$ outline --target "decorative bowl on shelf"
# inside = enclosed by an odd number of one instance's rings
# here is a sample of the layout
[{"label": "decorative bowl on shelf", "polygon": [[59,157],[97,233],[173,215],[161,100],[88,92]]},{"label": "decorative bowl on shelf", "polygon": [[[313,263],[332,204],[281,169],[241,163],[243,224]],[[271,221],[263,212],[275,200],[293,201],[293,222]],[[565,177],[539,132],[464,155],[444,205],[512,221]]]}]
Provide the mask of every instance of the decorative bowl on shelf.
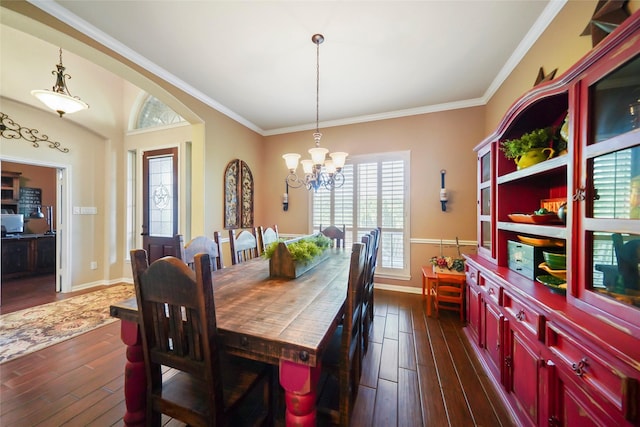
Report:
[{"label": "decorative bowl on shelf", "polygon": [[542,215],[534,214],[517,214],[508,214],[509,219],[514,222],[518,223],[539,224],[558,224],[562,222],[558,217],[556,213],[540,214]]},{"label": "decorative bowl on shelf", "polygon": [[557,269],[552,269],[548,266],[546,262],[544,262],[540,264],[539,263],[538,267],[551,275],[564,281],[566,281],[566,269],[561,269],[563,270]]},{"label": "decorative bowl on shelf", "polygon": [[518,235],[518,239],[522,242],[528,244],[532,246],[550,246],[565,247],[565,241],[560,239],[548,239],[536,238]]},{"label": "decorative bowl on shelf", "polygon": [[552,292],[565,295],[566,293],[566,280],[561,279],[551,275],[541,275],[536,277],[536,280],[546,286]]},{"label": "decorative bowl on shelf", "polygon": [[562,253],[555,253],[543,251],[543,256],[545,261],[549,268],[556,270],[566,270],[566,254]]}]

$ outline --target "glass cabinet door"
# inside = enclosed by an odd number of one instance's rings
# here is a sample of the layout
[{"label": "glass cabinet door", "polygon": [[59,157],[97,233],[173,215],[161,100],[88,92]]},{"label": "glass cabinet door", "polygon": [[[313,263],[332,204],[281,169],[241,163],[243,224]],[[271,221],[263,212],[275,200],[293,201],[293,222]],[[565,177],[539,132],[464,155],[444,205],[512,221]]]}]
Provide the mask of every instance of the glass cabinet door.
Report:
[{"label": "glass cabinet door", "polygon": [[584,158],[581,163],[583,181],[573,198],[584,202],[580,231],[584,253],[584,270],[584,290],[578,297],[604,310],[614,318],[627,321],[638,330],[640,326],[640,96],[640,55],[628,55],[616,70],[593,81],[584,81],[583,99],[587,100],[590,113],[587,138],[583,143]]},{"label": "glass cabinet door", "polygon": [[478,251],[488,258],[495,259],[494,236],[494,230],[492,226],[493,200],[494,200],[493,193],[494,189],[493,182],[493,167],[492,156],[493,154],[492,143],[478,151],[478,180],[479,184],[478,191]]}]

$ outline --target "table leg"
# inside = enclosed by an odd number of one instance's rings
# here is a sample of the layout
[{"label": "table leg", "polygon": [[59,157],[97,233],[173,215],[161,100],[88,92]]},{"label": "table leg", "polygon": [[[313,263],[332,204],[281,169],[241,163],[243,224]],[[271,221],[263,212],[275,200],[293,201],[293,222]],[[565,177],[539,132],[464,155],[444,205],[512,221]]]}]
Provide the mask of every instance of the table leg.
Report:
[{"label": "table leg", "polygon": [[427,277],[422,279],[426,281],[426,311],[427,317],[431,317],[432,301],[432,285],[431,278]]},{"label": "table leg", "polygon": [[320,366],[312,367],[288,361],[280,361],[280,383],[284,389],[286,409],[285,418],[286,426],[307,427],[312,427],[316,426],[316,407],[317,385],[321,370]]},{"label": "table leg", "polygon": [[121,320],[121,339],[127,346],[126,354],[127,360],[125,365],[124,388],[126,410],[123,420],[126,427],[145,426],[146,410],[146,377],[143,352],[139,328],[137,323],[124,320]]}]

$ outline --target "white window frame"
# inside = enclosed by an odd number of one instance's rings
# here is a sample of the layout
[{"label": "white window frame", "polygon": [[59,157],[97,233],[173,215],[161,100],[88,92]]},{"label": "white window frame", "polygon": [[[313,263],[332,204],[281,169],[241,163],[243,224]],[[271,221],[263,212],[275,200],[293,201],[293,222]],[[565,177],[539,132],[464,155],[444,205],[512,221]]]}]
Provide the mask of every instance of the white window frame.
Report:
[{"label": "white window frame", "polygon": [[[403,203],[404,207],[403,218],[403,227],[399,229],[382,226],[382,199],[378,203],[376,224],[382,229],[378,263],[376,269],[376,276],[400,280],[410,280],[410,274],[410,155],[410,151],[398,151],[396,152],[375,153],[364,155],[350,156],[347,161],[347,165],[353,165],[354,177],[348,177],[354,187],[353,198],[353,217],[350,224],[346,225],[346,247],[351,245],[355,241],[359,241],[363,234],[371,230],[374,226],[358,226],[357,219],[358,202],[357,197],[357,181],[356,174],[358,164],[371,163],[378,163],[378,179],[381,173],[380,164],[383,162],[400,160],[404,162]],[[393,232],[402,232],[402,268],[387,268],[382,265],[383,249],[389,242],[385,240],[385,233]],[[310,233],[317,232],[320,224],[314,224],[314,193],[309,199],[309,215]],[[342,226],[342,223],[333,223],[335,212],[331,209],[331,223],[322,224],[323,228],[329,225]],[[380,193],[382,182],[379,178],[377,184]]]}]

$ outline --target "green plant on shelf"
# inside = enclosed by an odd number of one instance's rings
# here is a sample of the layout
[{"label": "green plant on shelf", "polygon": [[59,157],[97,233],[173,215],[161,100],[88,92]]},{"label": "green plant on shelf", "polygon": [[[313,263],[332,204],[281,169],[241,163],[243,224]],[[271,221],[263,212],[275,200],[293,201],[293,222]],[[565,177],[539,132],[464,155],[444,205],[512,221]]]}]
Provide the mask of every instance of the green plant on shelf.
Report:
[{"label": "green plant on shelf", "polygon": [[508,159],[516,159],[531,150],[537,148],[547,148],[551,147],[555,138],[554,133],[551,128],[540,128],[524,134],[519,138],[502,141],[500,144],[500,149]]}]

